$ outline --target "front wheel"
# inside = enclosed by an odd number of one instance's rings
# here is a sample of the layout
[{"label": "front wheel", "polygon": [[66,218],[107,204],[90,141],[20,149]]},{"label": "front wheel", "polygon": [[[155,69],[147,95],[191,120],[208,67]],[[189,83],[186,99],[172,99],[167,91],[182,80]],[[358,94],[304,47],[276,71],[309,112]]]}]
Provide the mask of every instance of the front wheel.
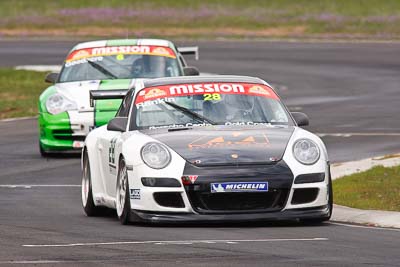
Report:
[{"label": "front wheel", "polygon": [[130,204],[130,198],[129,185],[127,169],[126,166],[125,161],[123,158],[120,160],[117,181],[116,204],[116,206],[117,214],[120,221],[123,225],[129,224],[130,220],[131,207]]},{"label": "front wheel", "polygon": [[88,156],[86,149],[83,154],[83,164],[82,185],[81,190],[82,202],[83,208],[87,216],[92,217],[92,216],[96,216],[101,214],[101,207],[95,206],[93,199],[92,185],[92,181],[90,168],[90,164]]}]

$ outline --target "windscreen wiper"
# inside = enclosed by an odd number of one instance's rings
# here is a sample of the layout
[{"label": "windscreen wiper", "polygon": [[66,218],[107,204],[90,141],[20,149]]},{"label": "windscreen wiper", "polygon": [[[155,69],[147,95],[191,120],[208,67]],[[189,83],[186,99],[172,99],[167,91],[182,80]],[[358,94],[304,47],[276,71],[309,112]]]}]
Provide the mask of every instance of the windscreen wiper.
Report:
[{"label": "windscreen wiper", "polygon": [[204,122],[206,122],[213,125],[217,125],[215,124],[217,123],[201,115],[186,108],[171,102],[165,101],[163,102],[167,104],[168,105],[173,107],[176,109],[181,111],[185,114],[190,115],[195,118]]},{"label": "windscreen wiper", "polygon": [[114,74],[99,64],[93,61],[87,60],[88,64],[89,64],[93,67],[109,77],[113,79],[118,79],[118,77]]}]

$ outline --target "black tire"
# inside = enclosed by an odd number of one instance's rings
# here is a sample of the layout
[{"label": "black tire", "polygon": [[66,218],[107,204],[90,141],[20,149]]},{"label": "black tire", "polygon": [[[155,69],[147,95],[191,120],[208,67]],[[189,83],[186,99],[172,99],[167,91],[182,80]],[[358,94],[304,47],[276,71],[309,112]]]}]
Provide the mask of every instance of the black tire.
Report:
[{"label": "black tire", "polygon": [[131,220],[131,215],[130,194],[128,176],[125,161],[122,157],[119,162],[118,174],[117,179],[117,188],[116,201],[117,215],[121,224],[124,225],[130,224]]},{"label": "black tire", "polygon": [[82,205],[85,212],[87,216],[91,217],[101,215],[102,211],[103,211],[102,207],[99,207],[94,204],[92,189],[92,181],[90,169],[90,164],[88,155],[86,149],[85,150],[83,154],[83,160],[82,181],[81,193],[82,195]]}]

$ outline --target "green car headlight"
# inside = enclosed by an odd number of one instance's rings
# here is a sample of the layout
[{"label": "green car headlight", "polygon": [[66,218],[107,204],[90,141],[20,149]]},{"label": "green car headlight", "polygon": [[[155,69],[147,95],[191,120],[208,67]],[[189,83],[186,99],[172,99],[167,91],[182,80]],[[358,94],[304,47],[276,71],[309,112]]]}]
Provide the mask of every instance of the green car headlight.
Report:
[{"label": "green car headlight", "polygon": [[55,93],[48,98],[46,102],[46,108],[49,113],[54,115],[66,111],[72,110],[76,110],[77,108],[77,104],[59,93]]}]

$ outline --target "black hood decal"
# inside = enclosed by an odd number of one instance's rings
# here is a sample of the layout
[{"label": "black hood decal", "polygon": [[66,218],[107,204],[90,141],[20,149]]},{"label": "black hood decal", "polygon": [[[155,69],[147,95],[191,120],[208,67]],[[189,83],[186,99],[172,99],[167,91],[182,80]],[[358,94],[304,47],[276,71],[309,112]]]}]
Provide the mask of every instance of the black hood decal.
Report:
[{"label": "black hood decal", "polygon": [[165,129],[155,130],[144,130],[142,132],[167,145],[189,162],[198,166],[249,164],[264,164],[273,163],[282,159],[284,153],[288,142],[294,130],[294,127],[280,127],[276,126],[266,127],[251,127],[211,126],[209,127],[200,127],[186,130],[174,131],[169,132]]}]

